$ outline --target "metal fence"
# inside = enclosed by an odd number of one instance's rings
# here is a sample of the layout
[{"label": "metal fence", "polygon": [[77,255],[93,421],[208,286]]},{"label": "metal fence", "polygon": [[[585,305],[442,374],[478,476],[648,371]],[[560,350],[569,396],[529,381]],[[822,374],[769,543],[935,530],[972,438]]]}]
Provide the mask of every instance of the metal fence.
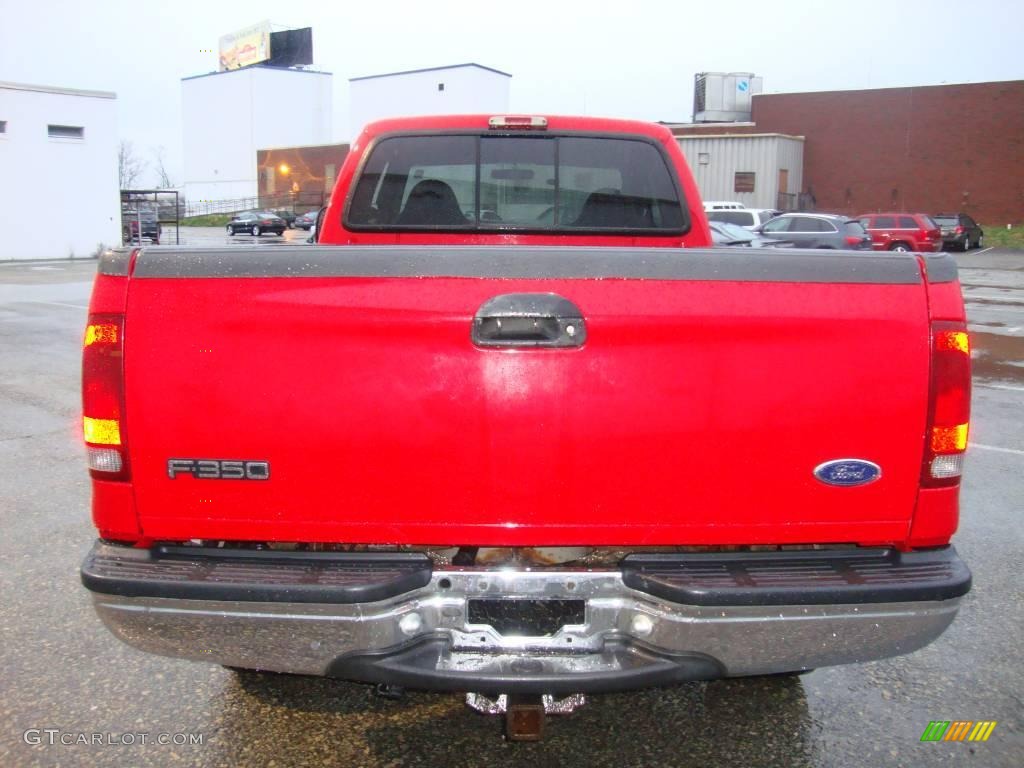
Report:
[{"label": "metal fence", "polygon": [[325,204],[327,195],[323,192],[303,191],[305,192],[288,192],[277,194],[268,194],[252,197],[222,200],[192,202],[187,200],[184,205],[184,216],[189,217],[216,214],[232,214],[249,210],[290,210],[297,213],[309,210],[317,210]]},{"label": "metal fence", "polygon": [[120,189],[122,244],[139,243],[148,238],[152,243],[169,242],[164,236],[165,225],[168,230],[173,227],[174,244],[180,244],[180,220],[183,210],[179,193],[173,190],[135,189]]}]

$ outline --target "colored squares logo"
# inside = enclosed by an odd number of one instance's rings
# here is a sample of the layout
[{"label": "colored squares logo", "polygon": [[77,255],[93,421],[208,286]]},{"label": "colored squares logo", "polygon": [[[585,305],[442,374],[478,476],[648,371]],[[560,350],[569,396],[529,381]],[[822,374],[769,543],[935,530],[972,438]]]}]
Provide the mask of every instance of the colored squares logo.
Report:
[{"label": "colored squares logo", "polygon": [[931,721],[925,729],[920,739],[923,742],[928,741],[932,742],[941,741],[971,741],[980,742],[988,740],[997,724],[997,721]]}]

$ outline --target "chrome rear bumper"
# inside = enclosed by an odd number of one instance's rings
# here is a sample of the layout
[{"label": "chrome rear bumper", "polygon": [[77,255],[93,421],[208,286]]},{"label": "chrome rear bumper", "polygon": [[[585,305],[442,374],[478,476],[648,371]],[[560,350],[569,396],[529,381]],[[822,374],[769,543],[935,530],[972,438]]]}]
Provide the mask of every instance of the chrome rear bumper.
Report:
[{"label": "chrome rear bumper", "polygon": [[[96,611],[110,631],[129,645],[153,653],[246,668],[337,677],[436,690],[558,694],[639,688],[691,679],[767,674],[872,660],[911,652],[935,640],[955,619],[961,596],[943,599],[823,604],[766,604],[699,605],[677,602],[626,585],[623,571],[489,571],[452,569],[432,572],[424,585],[377,601],[336,603],[278,600],[187,599],[92,592]],[[469,601],[484,598],[583,601],[582,622],[563,625],[546,636],[504,636],[488,624],[472,623]]]}]

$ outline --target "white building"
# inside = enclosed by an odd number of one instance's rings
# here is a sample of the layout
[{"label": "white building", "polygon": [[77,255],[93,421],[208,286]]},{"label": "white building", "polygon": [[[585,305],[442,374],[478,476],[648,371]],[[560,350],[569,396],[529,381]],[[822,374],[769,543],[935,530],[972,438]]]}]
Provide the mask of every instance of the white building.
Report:
[{"label": "white building", "polygon": [[391,117],[445,114],[503,114],[509,111],[511,74],[468,62],[464,64],[354,78],[350,79],[350,137],[355,138],[366,124],[375,120]]},{"label": "white building", "polygon": [[6,222],[17,224],[17,213],[32,213],[37,225],[5,227],[0,243],[0,261],[19,259],[50,259],[93,256],[101,246],[120,245],[120,207],[118,182],[116,94],[110,92],[88,91],[0,82],[0,207]]},{"label": "white building", "polygon": [[798,204],[798,194],[802,188],[804,137],[773,133],[757,134],[728,133],[716,135],[677,135],[677,141],[688,162],[703,200],[726,201],[738,201],[750,208],[776,208],[784,210],[795,210]]},{"label": "white building", "polygon": [[245,68],[190,77],[182,79],[182,119],[183,123],[184,195],[189,202],[208,200],[233,200],[257,197],[257,149],[272,147],[326,144],[332,140],[332,77],[331,73],[253,65]]}]

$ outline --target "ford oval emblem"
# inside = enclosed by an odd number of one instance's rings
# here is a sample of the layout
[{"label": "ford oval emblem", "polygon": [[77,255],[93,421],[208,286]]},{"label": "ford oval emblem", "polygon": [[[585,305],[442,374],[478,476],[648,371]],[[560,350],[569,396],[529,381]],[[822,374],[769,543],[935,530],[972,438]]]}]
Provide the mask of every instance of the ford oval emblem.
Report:
[{"label": "ford oval emblem", "polygon": [[814,474],[821,482],[831,485],[845,487],[858,486],[868,484],[880,478],[882,473],[880,466],[872,462],[860,459],[837,459],[820,464],[814,470]]}]

